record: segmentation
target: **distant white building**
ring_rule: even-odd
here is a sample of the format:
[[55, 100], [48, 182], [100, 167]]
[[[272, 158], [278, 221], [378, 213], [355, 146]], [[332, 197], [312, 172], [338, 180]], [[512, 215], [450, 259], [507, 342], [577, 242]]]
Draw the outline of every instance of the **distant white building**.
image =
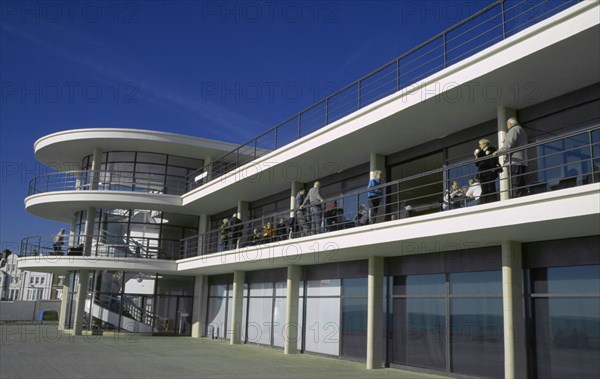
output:
[[58, 282], [62, 278], [56, 278], [57, 282], [53, 284], [54, 275], [51, 273], [35, 272], [24, 270], [18, 268], [18, 256], [12, 253], [7, 259], [6, 265], [0, 269], [0, 301], [40, 300], [60, 299], [62, 296], [62, 283]]

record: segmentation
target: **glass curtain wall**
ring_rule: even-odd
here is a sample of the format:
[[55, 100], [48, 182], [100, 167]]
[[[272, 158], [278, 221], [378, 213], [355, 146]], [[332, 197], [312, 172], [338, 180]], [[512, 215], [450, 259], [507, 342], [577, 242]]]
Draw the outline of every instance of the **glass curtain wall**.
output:
[[393, 337], [391, 348], [391, 362], [403, 365], [435, 369], [460, 374], [499, 378], [504, 376], [503, 325], [501, 271], [485, 271], [481, 272], [440, 273], [393, 276], [392, 320]]
[[582, 266], [538, 268], [530, 270], [529, 277], [531, 292], [529, 296], [532, 322], [534, 326], [533, 339], [535, 347], [533, 354], [538, 378], [596, 378], [600, 376], [600, 265], [584, 265]]
[[[100, 186], [110, 190], [117, 190], [180, 195], [186, 192], [186, 180], [188, 175], [203, 166], [203, 160], [156, 153], [140, 152], [114, 151], [116, 152], [104, 152], [101, 165]], [[82, 170], [91, 170], [92, 155], [82, 158]], [[81, 178], [85, 180], [90, 178]]]

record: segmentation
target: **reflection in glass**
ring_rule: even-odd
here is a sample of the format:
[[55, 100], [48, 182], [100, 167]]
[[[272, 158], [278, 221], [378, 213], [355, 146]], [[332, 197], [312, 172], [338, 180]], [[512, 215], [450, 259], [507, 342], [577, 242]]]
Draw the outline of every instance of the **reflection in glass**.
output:
[[393, 304], [394, 319], [393, 324], [393, 332], [394, 336], [392, 358], [393, 362], [408, 365], [441, 369], [445, 369], [446, 364], [445, 353], [446, 326], [445, 319], [445, 298], [419, 298], [417, 299], [394, 299]]
[[488, 377], [504, 377], [503, 311], [501, 298], [452, 298], [450, 304], [450, 338], [452, 371], [457, 373]]

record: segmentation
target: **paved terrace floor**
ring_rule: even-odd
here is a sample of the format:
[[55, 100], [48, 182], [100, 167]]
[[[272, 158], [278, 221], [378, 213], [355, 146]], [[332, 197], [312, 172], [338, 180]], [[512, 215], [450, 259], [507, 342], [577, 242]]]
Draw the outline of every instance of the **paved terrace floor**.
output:
[[59, 332], [55, 325], [0, 324], [0, 379], [17, 378], [262, 378], [415, 378], [444, 378], [436, 375], [387, 368], [367, 371], [363, 363], [306, 354], [286, 355], [280, 350], [253, 345], [231, 345], [222, 341], [181, 337], [156, 337], [131, 334], [115, 336], [73, 336]]

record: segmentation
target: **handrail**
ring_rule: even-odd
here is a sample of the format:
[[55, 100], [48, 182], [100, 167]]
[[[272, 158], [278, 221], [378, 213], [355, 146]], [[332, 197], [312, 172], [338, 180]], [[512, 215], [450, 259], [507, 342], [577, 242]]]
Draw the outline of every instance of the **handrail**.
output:
[[[188, 175], [187, 186], [188, 191], [223, 175], [248, 162], [240, 162], [240, 155], [246, 147], [254, 146], [253, 160], [257, 158], [257, 150], [258, 142], [263, 138], [274, 132], [273, 150], [279, 148], [308, 134], [302, 129], [307, 115], [312, 111], [324, 106], [324, 123], [319, 122], [316, 130], [379, 99], [381, 95], [385, 96], [401, 90], [431, 74], [448, 66], [448, 56], [452, 51], [464, 46], [478, 39], [482, 36], [497, 28], [502, 27], [501, 35], [489, 38], [459, 56], [452, 59], [456, 63], [464, 59], [485, 47], [489, 43], [498, 39], [505, 39], [510, 36], [512, 32], [525, 25], [529, 26], [530, 20], [520, 21], [520, 17], [544, 5], [551, 3], [553, 7], [548, 11], [536, 17], [536, 23], [558, 11], [582, 0], [562, 0], [556, 6], [548, 0], [540, 1], [533, 5], [528, 4], [525, 0], [505, 9], [504, 4], [506, 0], [498, 0], [470, 16], [404, 53], [395, 59], [375, 70], [301, 111], [236, 148]], [[442, 58], [444, 63], [414, 77], [406, 79], [406, 73], [401, 73], [400, 61], [430, 45], [442, 38], [443, 53], [427, 60], [419, 66], [412, 69], [409, 73], [419, 70], [426, 69], [426, 64], [435, 63], [436, 59]], [[498, 7], [501, 20], [495, 20], [500, 23], [494, 26], [450, 50], [446, 49], [448, 45], [475, 28], [498, 18], [494, 16], [451, 39], [447, 39], [448, 34]], [[393, 81], [397, 83], [392, 93], [386, 88], [391, 81], [374, 90], [384, 92], [365, 99], [361, 84], [374, 77], [396, 64]], [[348, 95], [357, 96], [356, 106], [352, 106], [348, 109], [344, 109], [338, 114], [333, 114], [333, 118], [329, 117], [332, 111], [328, 108], [330, 103], [335, 103], [335, 98], [356, 86], [357, 90]], [[281, 129], [285, 128], [291, 121], [295, 121], [296, 131], [287, 143], [279, 144], [277, 138]], [[408, 63], [414, 62], [436, 50], [441, 47], [435, 46], [431, 49]], [[507, 20], [504, 14], [514, 9], [520, 12]], [[507, 31], [507, 24], [514, 22], [519, 23]], [[273, 149], [260, 147], [265, 153]], [[516, 9], [523, 4], [527, 9]], [[309, 133], [314, 131], [309, 125]], [[400, 80], [404, 77], [405, 81]]]
[[[174, 260], [178, 258], [180, 240], [160, 238], [122, 236], [101, 234], [91, 236], [90, 257], [113, 257]], [[84, 256], [86, 236], [82, 235], [70, 236], [68, 230], [63, 238], [63, 244], [57, 246], [53, 243], [55, 235], [42, 235], [25, 237], [21, 241], [19, 256]]]
[[[496, 157], [486, 157], [477, 159], [468, 159], [432, 170], [382, 184], [376, 187], [384, 192], [381, 208], [386, 209], [375, 217], [381, 221], [390, 221], [395, 219], [467, 206], [467, 198], [461, 198], [458, 205], [446, 196], [449, 183], [454, 180], [465, 183], [468, 178], [476, 176], [475, 162], [483, 162]], [[600, 156], [594, 156], [594, 151], [600, 148], [600, 137], [592, 141], [592, 134], [600, 130], [597, 118], [594, 125], [531, 143], [525, 146], [508, 150], [499, 156], [507, 156], [523, 150], [533, 150], [546, 145], [580, 136], [586, 137], [586, 142], [555, 152], [543, 155], [530, 154], [529, 162], [531, 167], [538, 161], [549, 160], [566, 154], [579, 155], [581, 149], [585, 149], [591, 156], [567, 163], [550, 163], [546, 165], [538, 162], [536, 170], [528, 172], [524, 175], [546, 175], [554, 170], [566, 171], [567, 167], [578, 163], [589, 166], [586, 172], [556, 176], [544, 181], [530, 182], [526, 187], [533, 193], [564, 188], [576, 185], [577, 180], [592, 182], [600, 181]], [[304, 230], [290, 230], [290, 213], [298, 214], [296, 210], [286, 210], [281, 212], [270, 214], [241, 223], [241, 230], [234, 246], [228, 246], [227, 250], [259, 244], [281, 241], [290, 238], [307, 235]], [[349, 227], [359, 226], [354, 217], [338, 222], [339, 214], [327, 215], [329, 205], [335, 202], [342, 203], [344, 216], [357, 216], [362, 205], [365, 211], [369, 211], [365, 205], [368, 192], [373, 189], [362, 188], [341, 195], [325, 199], [322, 215], [322, 228], [327, 232]], [[181, 251], [180, 258], [214, 253], [224, 250], [219, 230], [213, 230], [185, 239], [192, 243], [192, 250], [188, 245], [186, 250]], [[262, 236], [264, 226], [267, 221], [272, 223], [272, 230], [277, 230], [276, 221], [281, 217], [286, 219], [286, 232], [270, 234], [264, 238], [257, 238], [255, 243], [249, 239], [252, 229], [257, 228]], [[510, 176], [503, 176], [501, 180], [509, 180], [509, 188], [504, 190], [496, 190], [488, 195], [496, 202], [503, 191], [509, 192], [514, 189], [510, 182]], [[427, 177], [434, 178], [430, 183], [403, 188], [403, 184], [409, 183]], [[473, 170], [466, 174], [450, 175], [452, 171], [470, 166]], [[406, 198], [404, 194], [420, 190], [425, 192], [415, 197]], [[492, 183], [496, 187], [496, 179], [491, 182], [481, 182], [482, 185]], [[335, 218], [334, 228], [328, 223]], [[510, 166], [509, 159], [506, 159], [505, 168]], [[231, 245], [232, 234], [230, 230], [228, 236]], [[193, 254], [193, 246], [197, 246], [198, 251]], [[482, 171], [488, 173], [496, 169]]]
[[[164, 173], [109, 170], [73, 170], [71, 171], [51, 172], [34, 178], [30, 181], [28, 195], [58, 191], [78, 191], [89, 190], [139, 192], [182, 195], [185, 192], [186, 182], [186, 178], [181, 176], [171, 175]], [[166, 179], [173, 179], [169, 181]]]

